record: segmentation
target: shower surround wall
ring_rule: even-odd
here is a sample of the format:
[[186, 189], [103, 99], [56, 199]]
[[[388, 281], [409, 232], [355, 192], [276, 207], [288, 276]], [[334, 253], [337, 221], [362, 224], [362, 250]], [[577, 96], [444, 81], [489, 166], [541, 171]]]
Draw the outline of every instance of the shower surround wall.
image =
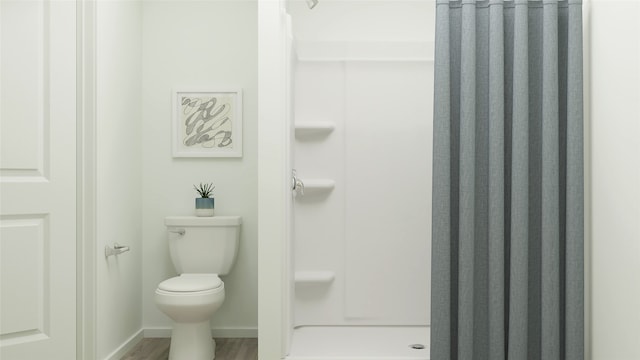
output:
[[[295, 58], [291, 71], [293, 82], [293, 114], [292, 166], [305, 186], [304, 194], [296, 194], [293, 206], [292, 252], [294, 288], [292, 296], [293, 329], [288, 359], [351, 357], [402, 358], [427, 359], [428, 351], [418, 352], [407, 345], [414, 343], [428, 344], [430, 287], [431, 175], [433, 68], [432, 4], [408, 1], [348, 1], [342, 2], [324, 1], [311, 12], [303, 3], [289, 2], [288, 10], [291, 15]], [[317, 342], [318, 337], [323, 339], [321, 347]]]
[[[306, 186], [305, 195], [295, 197], [294, 257], [296, 279], [294, 325], [428, 325], [430, 271], [431, 137], [432, 88], [432, 63], [425, 61], [384, 61], [379, 50], [373, 61], [326, 61], [344, 56], [325, 44], [324, 53], [334, 52], [328, 56], [306, 59], [301, 45], [295, 78], [295, 118], [294, 167]], [[315, 124], [334, 127], [334, 131], [308, 131]], [[335, 189], [313, 186], [334, 181]]]

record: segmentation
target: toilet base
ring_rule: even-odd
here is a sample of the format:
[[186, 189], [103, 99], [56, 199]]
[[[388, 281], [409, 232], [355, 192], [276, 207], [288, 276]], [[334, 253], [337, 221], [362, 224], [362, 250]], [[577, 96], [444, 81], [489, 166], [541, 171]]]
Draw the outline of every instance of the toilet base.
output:
[[170, 348], [169, 360], [211, 360], [215, 358], [215, 341], [212, 337], [209, 320], [198, 323], [174, 323], [173, 325]]

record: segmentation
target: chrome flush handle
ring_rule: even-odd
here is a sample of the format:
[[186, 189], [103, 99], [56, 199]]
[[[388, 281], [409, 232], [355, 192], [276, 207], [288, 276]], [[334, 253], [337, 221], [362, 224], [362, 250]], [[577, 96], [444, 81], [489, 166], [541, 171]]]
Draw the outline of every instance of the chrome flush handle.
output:
[[180, 235], [184, 235], [186, 231], [185, 229], [180, 228], [178, 229], [171, 229], [167, 231], [171, 233], [176, 233]]

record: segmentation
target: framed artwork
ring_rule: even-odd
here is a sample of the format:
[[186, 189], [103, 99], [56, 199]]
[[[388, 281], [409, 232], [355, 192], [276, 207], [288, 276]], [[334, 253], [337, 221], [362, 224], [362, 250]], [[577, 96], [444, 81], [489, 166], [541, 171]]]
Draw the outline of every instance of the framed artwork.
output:
[[228, 90], [186, 91], [177, 90], [173, 92], [173, 157], [242, 157], [242, 90], [238, 89]]

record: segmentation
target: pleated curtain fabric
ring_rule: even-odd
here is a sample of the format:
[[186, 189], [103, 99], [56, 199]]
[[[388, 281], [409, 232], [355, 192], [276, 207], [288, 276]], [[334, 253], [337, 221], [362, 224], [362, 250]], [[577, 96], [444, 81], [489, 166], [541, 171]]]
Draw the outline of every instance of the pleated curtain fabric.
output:
[[583, 210], [582, 4], [580, 0], [505, 1], [437, 0], [436, 25], [433, 184], [431, 360], [571, 360], [584, 358]]

